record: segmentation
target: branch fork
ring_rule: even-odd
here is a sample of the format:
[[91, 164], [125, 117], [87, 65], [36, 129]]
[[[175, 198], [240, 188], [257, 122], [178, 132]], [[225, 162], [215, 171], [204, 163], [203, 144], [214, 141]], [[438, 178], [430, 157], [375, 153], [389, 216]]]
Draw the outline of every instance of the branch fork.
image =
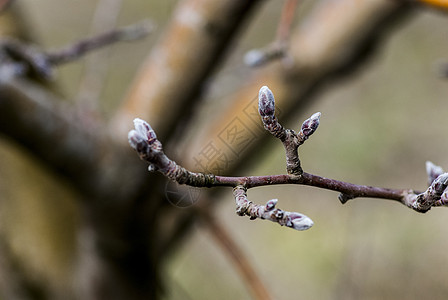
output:
[[301, 175], [303, 172], [298, 154], [298, 147], [304, 143], [316, 130], [319, 125], [321, 113], [319, 112], [315, 113], [308, 119], [304, 121], [299, 132], [297, 133], [291, 129], [286, 129], [280, 124], [275, 116], [275, 101], [273, 93], [267, 86], [263, 86], [259, 92], [259, 112], [262, 117], [262, 121], [265, 129], [282, 142], [286, 153], [286, 159], [287, 173], [294, 175]]

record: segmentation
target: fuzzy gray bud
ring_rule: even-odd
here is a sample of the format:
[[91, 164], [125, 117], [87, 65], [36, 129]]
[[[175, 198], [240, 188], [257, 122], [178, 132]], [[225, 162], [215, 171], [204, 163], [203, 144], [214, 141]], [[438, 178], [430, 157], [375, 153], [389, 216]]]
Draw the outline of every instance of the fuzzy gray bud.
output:
[[316, 113], [315, 113], [308, 119], [303, 122], [301, 129], [301, 131], [306, 138], [307, 138], [313, 134], [316, 130], [318, 127], [320, 123], [320, 118], [321, 114], [322, 113], [318, 112]]
[[266, 86], [263, 86], [259, 91], [259, 112], [262, 117], [267, 116], [271, 116], [273, 117], [275, 113], [275, 101], [274, 96], [270, 89]]
[[290, 227], [296, 230], [302, 231], [311, 228], [314, 224], [312, 220], [308, 217], [305, 215], [295, 212], [291, 212], [288, 217], [286, 224], [287, 227]]
[[433, 194], [439, 197], [440, 197], [448, 186], [448, 173], [444, 173], [444, 174], [439, 175], [433, 182], [431, 185], [434, 191]]
[[448, 173], [443, 173], [436, 178], [425, 192], [418, 195], [416, 201], [412, 204], [412, 208], [420, 212], [424, 212], [428, 211], [434, 205], [438, 206], [437, 202], [440, 202], [441, 198], [448, 186]]
[[146, 153], [148, 150], [149, 146], [145, 136], [144, 136], [139, 132], [136, 130], [131, 130], [128, 134], [128, 140], [131, 147], [139, 153]]
[[145, 121], [141, 119], [137, 118], [133, 120], [135, 129], [138, 133], [139, 134], [146, 139], [146, 141], [150, 144], [157, 139], [155, 132], [152, 128], [152, 127]]

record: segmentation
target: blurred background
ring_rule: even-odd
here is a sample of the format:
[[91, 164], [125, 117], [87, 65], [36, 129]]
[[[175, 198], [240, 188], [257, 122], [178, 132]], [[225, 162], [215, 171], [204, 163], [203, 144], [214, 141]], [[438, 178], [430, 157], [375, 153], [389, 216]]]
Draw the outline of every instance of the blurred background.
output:
[[[433, 209], [426, 214], [419, 214], [393, 201], [373, 199], [356, 199], [341, 206], [336, 193], [304, 186], [275, 186], [251, 189], [248, 197], [259, 204], [276, 197], [282, 209], [301, 212], [312, 218], [315, 224], [309, 231], [297, 232], [268, 222], [237, 217], [230, 189], [220, 193], [214, 216], [244, 251], [274, 299], [446, 299], [448, 295], [448, 274], [446, 208]], [[298, 129], [303, 121], [316, 111], [322, 112], [320, 128], [299, 150], [303, 168], [307, 172], [354, 183], [393, 188], [427, 189], [425, 162], [429, 160], [448, 170], [447, 100], [448, 79], [439, 77], [439, 65], [448, 59], [448, 15], [433, 9], [421, 8], [384, 39], [372, 59], [351, 75], [325, 87], [301, 110], [281, 122], [288, 127]], [[79, 209], [67, 184], [4, 136], [0, 136], [0, 220], [2, 235], [7, 237], [18, 259], [29, 262], [29, 272], [37, 281], [45, 280], [57, 285], [70, 286], [75, 265], [75, 230], [78, 221]], [[203, 223], [197, 223], [167, 261], [164, 269], [165, 299], [250, 299], [251, 295], [228, 256], [217, 244]], [[149, 17], [158, 27], [149, 37], [139, 42], [118, 44], [102, 50], [99, 55], [107, 55], [107, 72], [101, 91], [99, 106], [106, 116], [110, 116], [128, 91], [129, 86], [150, 49], [158, 40], [177, 5], [177, 1], [122, 1], [117, 26], [123, 26]], [[227, 104], [222, 102], [234, 91], [245, 87], [245, 78], [257, 71], [243, 64], [244, 54], [251, 49], [263, 47], [274, 40], [283, 1], [274, 0], [263, 2], [233, 44], [225, 60], [209, 80], [203, 101], [198, 109], [197, 116], [215, 116]], [[98, 1], [17, 0], [34, 41], [46, 49], [56, 49], [83, 37], [90, 36], [93, 17]], [[238, 175], [285, 174], [284, 152], [282, 144], [271, 141], [256, 164], [238, 171]], [[58, 68], [56, 82], [59, 93], [71, 102], [80, 94], [86, 59]], [[313, 6], [313, 1], [303, 1], [296, 11], [294, 24], [298, 25]], [[171, 150], [175, 154], [183, 149]]]

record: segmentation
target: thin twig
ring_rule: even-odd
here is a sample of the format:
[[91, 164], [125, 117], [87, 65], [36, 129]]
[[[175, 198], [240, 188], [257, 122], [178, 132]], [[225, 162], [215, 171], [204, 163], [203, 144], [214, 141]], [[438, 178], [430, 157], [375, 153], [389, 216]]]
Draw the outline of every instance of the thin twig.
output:
[[47, 54], [50, 64], [57, 65], [73, 61], [78, 59], [89, 52], [120, 41], [132, 41], [140, 39], [148, 35], [152, 30], [154, 26], [150, 21], [146, 20], [141, 22], [125, 27], [101, 34], [91, 38], [84, 39], [63, 49], [52, 52]]
[[261, 66], [278, 59], [285, 57], [289, 41], [290, 34], [295, 12], [298, 4], [298, 0], [286, 0], [283, 6], [281, 15], [277, 30], [276, 36], [275, 40], [265, 47], [261, 49], [255, 49], [251, 50], [246, 54], [244, 58], [245, 64], [251, 67], [257, 67]]
[[33, 45], [26, 44], [14, 39], [5, 39], [1, 40], [0, 45], [4, 52], [1, 58], [3, 63], [7, 65], [15, 75], [22, 75], [25, 70], [29, 70], [41, 78], [47, 80], [53, 77], [53, 67], [62, 64], [77, 60], [88, 53], [98, 49], [120, 41], [131, 41], [140, 39], [150, 33], [153, 27], [152, 23], [148, 21], [142, 21], [142, 22], [119, 29], [114, 30], [92, 37], [84, 39], [76, 43], [70, 45], [65, 48], [49, 52], [45, 52]]
[[282, 12], [279, 24], [277, 30], [277, 34], [276, 38], [277, 42], [282, 43], [287, 43], [287, 42], [289, 38], [294, 17], [295, 12], [298, 4], [298, 0], [286, 0], [285, 4], [283, 6]]

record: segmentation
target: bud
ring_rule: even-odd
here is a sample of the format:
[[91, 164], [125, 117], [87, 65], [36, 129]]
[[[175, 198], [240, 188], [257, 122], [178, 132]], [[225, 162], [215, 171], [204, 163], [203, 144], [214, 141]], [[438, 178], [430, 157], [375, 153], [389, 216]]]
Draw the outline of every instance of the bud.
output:
[[426, 165], [426, 170], [428, 177], [428, 185], [432, 185], [430, 184], [440, 175], [444, 173], [443, 169], [439, 166], [437, 166], [431, 162], [427, 160]]
[[432, 182], [431, 187], [433, 190], [432, 194], [437, 197], [440, 197], [446, 189], [448, 185], [448, 173], [444, 173], [440, 175]]
[[448, 204], [448, 192], [446, 189], [445, 191], [441, 196], [440, 200], [436, 201], [434, 204], [434, 206], [447, 206]]
[[267, 211], [270, 211], [274, 209], [278, 201], [278, 199], [274, 199], [267, 201], [267, 202], [265, 206], [265, 210]]
[[320, 123], [320, 118], [321, 114], [322, 113], [319, 112], [315, 113], [308, 119], [303, 122], [301, 129], [301, 131], [306, 138], [307, 138], [313, 134], [316, 130]]
[[141, 119], [137, 118], [132, 122], [134, 122], [134, 126], [136, 131], [150, 144], [154, 141], [155, 141], [157, 137], [154, 130], [152, 128], [147, 122]]
[[308, 217], [305, 215], [295, 212], [290, 212], [289, 215], [285, 225], [294, 229], [297, 230], [301, 231], [306, 230], [310, 228], [314, 225], [313, 221]]
[[128, 134], [128, 140], [131, 147], [139, 153], [146, 153], [148, 149], [149, 146], [145, 136], [141, 135], [137, 130], [131, 130]]
[[448, 186], [448, 173], [443, 173], [436, 178], [425, 192], [418, 195], [416, 201], [412, 204], [412, 208], [420, 212], [425, 212], [429, 210], [433, 206], [439, 206], [441, 198]]
[[274, 96], [270, 89], [266, 86], [263, 86], [259, 91], [259, 112], [262, 117], [267, 116], [271, 116], [273, 117], [275, 113], [275, 101]]
[[339, 201], [343, 204], [344, 204], [348, 201], [354, 198], [354, 197], [348, 194], [342, 193], [341, 192], [338, 196]]

